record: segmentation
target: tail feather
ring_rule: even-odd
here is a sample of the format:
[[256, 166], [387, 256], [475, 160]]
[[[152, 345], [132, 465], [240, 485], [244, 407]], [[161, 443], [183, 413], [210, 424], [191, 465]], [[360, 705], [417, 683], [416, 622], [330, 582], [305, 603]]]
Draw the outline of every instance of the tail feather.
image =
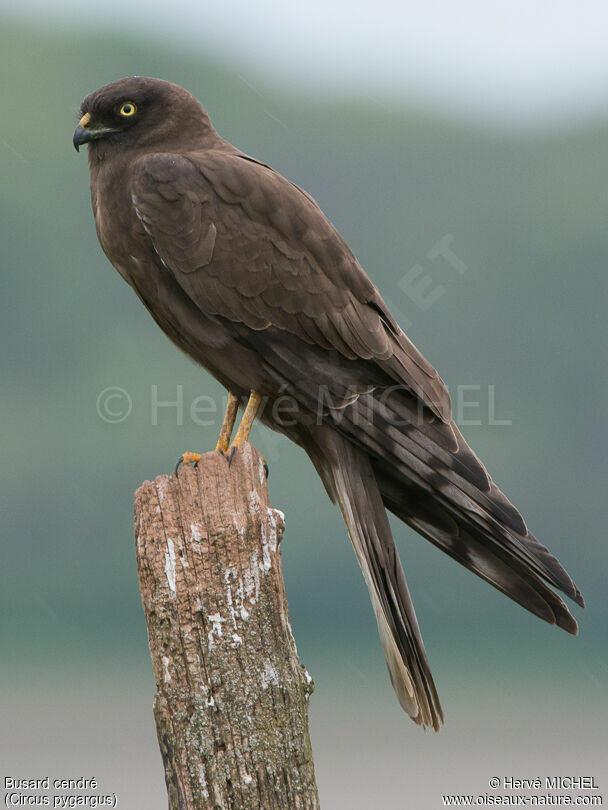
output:
[[[341, 427], [371, 454], [385, 505], [399, 517], [448, 554], [535, 614], [575, 634], [578, 626], [564, 603], [544, 582], [560, 589], [580, 605], [584, 605], [580, 591], [555, 557], [529, 533], [520, 515], [495, 485], [478, 460], [478, 469], [472, 468], [475, 457], [454, 424], [442, 425], [410, 422], [405, 429], [396, 429], [384, 402], [381, 408], [373, 397], [365, 397], [343, 412]], [[440, 443], [442, 433], [448, 430], [457, 442], [457, 451], [448, 455]], [[460, 454], [466, 454], [468, 473], [459, 461]], [[487, 485], [479, 487], [480, 469], [486, 477]]]
[[397, 554], [385, 509], [372, 467], [367, 455], [332, 431], [333, 452], [326, 455], [323, 475], [327, 488], [339, 504], [370, 594], [392, 684], [402, 706], [415, 722], [438, 731], [443, 720], [443, 714], [431, 673], [405, 577]]
[[451, 515], [448, 508], [435, 501], [432, 515], [425, 511], [426, 493], [389, 478], [383, 470], [374, 465], [385, 506], [416, 531], [454, 559], [540, 618], [552, 624], [556, 624], [569, 633], [576, 634], [578, 629], [577, 624], [562, 599], [532, 571], [509, 554], [508, 548], [500, 553], [488, 544], [486, 533], [474, 525], [467, 525], [465, 517], [457, 512]]
[[[391, 678], [403, 707], [418, 723], [438, 729], [443, 718], [403, 573], [396, 555], [385, 507], [446, 553], [535, 615], [574, 634], [578, 626], [563, 600], [551, 588], [559, 589], [579, 605], [585, 606], [580, 591], [558, 560], [529, 532], [520, 513], [493, 482], [486, 469], [460, 433], [449, 412], [449, 398], [438, 375], [402, 346], [405, 354], [373, 363], [309, 344], [272, 327], [243, 335], [264, 357], [265, 366], [281, 389], [299, 402], [307, 416], [293, 428], [266, 416], [269, 425], [305, 447], [334, 502], [338, 500], [371, 596]], [[411, 380], [415, 365], [421, 373]]]

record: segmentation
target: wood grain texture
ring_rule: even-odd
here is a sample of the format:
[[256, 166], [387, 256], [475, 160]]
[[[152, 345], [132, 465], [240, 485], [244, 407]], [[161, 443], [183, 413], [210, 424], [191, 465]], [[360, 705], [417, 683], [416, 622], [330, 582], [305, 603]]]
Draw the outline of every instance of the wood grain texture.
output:
[[244, 809], [308, 810], [319, 807], [307, 718], [308, 700], [313, 688], [312, 680], [298, 660], [289, 622], [279, 546], [284, 527], [283, 513], [270, 507], [263, 462], [258, 452], [247, 443], [238, 450], [230, 466], [219, 453], [204, 454], [197, 468], [182, 468], [179, 477], [164, 475], [142, 485], [135, 494], [135, 530], [138, 573], [157, 690], [154, 709], [171, 810]]

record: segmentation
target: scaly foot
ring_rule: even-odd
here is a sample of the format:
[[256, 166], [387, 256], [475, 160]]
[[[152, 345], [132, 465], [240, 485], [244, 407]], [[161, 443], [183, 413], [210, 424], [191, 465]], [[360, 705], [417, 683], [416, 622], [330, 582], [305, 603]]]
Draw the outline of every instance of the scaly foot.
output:
[[183, 465], [192, 464], [196, 466], [200, 460], [201, 454], [193, 452], [186, 452], [180, 456], [177, 462], [173, 473], [177, 476], [180, 468]]

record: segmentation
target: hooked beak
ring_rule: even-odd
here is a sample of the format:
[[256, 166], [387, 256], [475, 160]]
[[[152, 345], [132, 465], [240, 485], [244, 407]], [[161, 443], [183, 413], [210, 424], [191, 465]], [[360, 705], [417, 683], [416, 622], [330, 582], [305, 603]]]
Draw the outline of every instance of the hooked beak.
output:
[[84, 114], [74, 132], [73, 139], [73, 143], [77, 153], [80, 146], [104, 135], [118, 131], [115, 129], [106, 127], [96, 128], [90, 128], [89, 125], [91, 118], [90, 112]]
[[79, 124], [76, 128], [74, 132], [73, 141], [74, 146], [77, 152], [79, 151], [79, 147], [84, 144], [91, 140], [91, 132], [89, 132], [85, 129]]

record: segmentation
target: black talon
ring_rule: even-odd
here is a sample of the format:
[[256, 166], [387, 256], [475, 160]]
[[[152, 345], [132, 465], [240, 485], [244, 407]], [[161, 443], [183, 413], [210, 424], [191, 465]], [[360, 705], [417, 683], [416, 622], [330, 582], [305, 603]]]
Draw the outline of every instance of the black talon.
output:
[[233, 458], [235, 454], [236, 448], [235, 446], [232, 446], [229, 453], [226, 457], [228, 461], [228, 466], [230, 467]]
[[179, 470], [181, 466], [183, 463], [183, 455], [181, 455], [178, 460], [175, 466], [174, 470], [174, 474], [177, 478], [178, 476]]
[[265, 459], [263, 460], [263, 464], [265, 475], [266, 480], [268, 480], [269, 474], [269, 468], [267, 463]]

